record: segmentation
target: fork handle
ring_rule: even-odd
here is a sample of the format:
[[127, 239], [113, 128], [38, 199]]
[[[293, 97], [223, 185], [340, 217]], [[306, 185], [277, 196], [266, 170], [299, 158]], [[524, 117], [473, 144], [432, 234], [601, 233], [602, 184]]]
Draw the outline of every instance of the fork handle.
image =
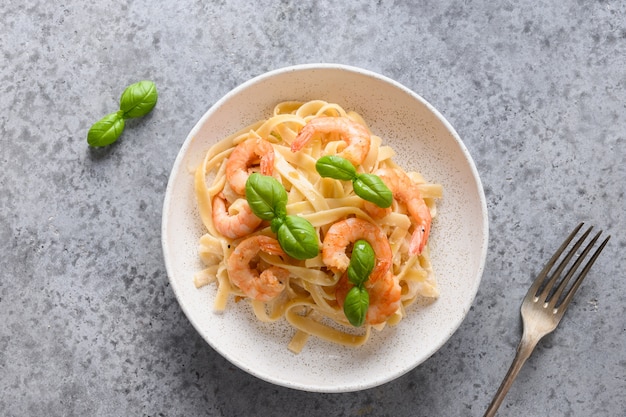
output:
[[516, 355], [506, 375], [493, 399], [483, 417], [493, 417], [496, 413], [516, 377], [524, 364], [531, 354], [538, 342], [538, 340], [532, 340], [524, 334], [517, 348]]

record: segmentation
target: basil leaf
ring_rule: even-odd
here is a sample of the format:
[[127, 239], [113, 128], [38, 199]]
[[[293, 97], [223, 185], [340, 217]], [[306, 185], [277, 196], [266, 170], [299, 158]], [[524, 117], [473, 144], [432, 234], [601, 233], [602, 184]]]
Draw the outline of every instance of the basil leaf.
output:
[[155, 84], [151, 81], [144, 80], [130, 85], [123, 92], [120, 99], [120, 109], [123, 113], [123, 118], [133, 118], [145, 116], [147, 114], [154, 108], [157, 102], [158, 96]]
[[345, 316], [352, 325], [359, 328], [364, 323], [369, 305], [369, 295], [366, 289], [361, 286], [355, 286], [350, 289], [345, 299], [343, 308]]
[[348, 278], [350, 282], [356, 285], [362, 285], [369, 277], [376, 263], [375, 253], [370, 244], [366, 241], [361, 239], [354, 243], [351, 257], [347, 272], [348, 272]]
[[316, 164], [316, 171], [323, 177], [329, 177], [335, 179], [348, 181], [349, 180], [353, 180], [357, 174], [356, 170], [350, 161], [344, 158], [334, 155], [330, 155], [319, 158]]
[[125, 125], [121, 112], [115, 112], [117, 113], [112, 113], [105, 116], [93, 125], [89, 130], [87, 136], [87, 140], [88, 144], [94, 147], [101, 147], [109, 145], [115, 142], [123, 132]]
[[358, 196], [383, 208], [387, 208], [391, 206], [393, 199], [393, 195], [391, 191], [379, 177], [373, 174], [359, 174], [353, 182], [353, 187], [355, 192]]
[[287, 201], [287, 194], [284, 188], [275, 178], [256, 173], [252, 173], [248, 178], [245, 189], [246, 198], [253, 213], [260, 218], [264, 220], [271, 220], [275, 217], [283, 217], [286, 212], [285, 206]]
[[277, 238], [283, 250], [290, 256], [296, 259], [301, 260], [312, 258], [316, 256], [319, 252], [319, 246], [318, 237], [315, 228], [306, 219], [296, 216], [289, 215], [284, 218], [284, 222], [277, 231]]

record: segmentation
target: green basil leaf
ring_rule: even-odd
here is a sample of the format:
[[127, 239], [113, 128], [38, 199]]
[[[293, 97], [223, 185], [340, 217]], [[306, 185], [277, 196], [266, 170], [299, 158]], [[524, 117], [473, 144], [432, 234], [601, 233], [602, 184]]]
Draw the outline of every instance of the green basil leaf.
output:
[[352, 325], [359, 328], [364, 323], [369, 305], [369, 295], [366, 289], [361, 286], [354, 286], [349, 291], [345, 299], [343, 308], [345, 316]]
[[352, 283], [356, 285], [361, 285], [370, 277], [368, 276], [364, 276], [358, 272], [353, 268], [349, 266], [346, 272], [347, 272], [348, 280]]
[[330, 155], [319, 158], [316, 164], [316, 171], [323, 177], [329, 177], [335, 179], [348, 181], [349, 180], [353, 180], [357, 174], [356, 170], [350, 161], [344, 158], [334, 155]]
[[347, 272], [349, 281], [356, 285], [362, 285], [369, 277], [375, 266], [376, 260], [375, 253], [370, 244], [366, 241], [361, 239], [354, 243], [351, 257]]
[[120, 109], [123, 113], [123, 118], [133, 118], [145, 116], [147, 114], [154, 108], [157, 102], [158, 96], [155, 84], [151, 81], [144, 80], [130, 85], [123, 92], [120, 99]]
[[112, 113], [105, 116], [93, 125], [89, 130], [87, 136], [87, 141], [89, 145], [96, 147], [101, 147], [109, 145], [115, 142], [123, 132], [125, 126], [126, 125], [120, 111], [115, 113]]
[[275, 216], [283, 217], [287, 211], [285, 207], [287, 200], [287, 194], [284, 188], [275, 178], [256, 173], [252, 173], [248, 178], [245, 190], [246, 198], [253, 213], [260, 218], [264, 220], [272, 220]]
[[383, 208], [387, 208], [391, 206], [393, 199], [393, 195], [391, 191], [379, 177], [373, 174], [359, 174], [353, 182], [353, 187], [355, 192], [358, 196]]
[[319, 251], [319, 246], [318, 237], [315, 229], [309, 221], [301, 217], [288, 215], [285, 218], [283, 223], [277, 231], [277, 238], [283, 250], [290, 256], [299, 260], [309, 259], [318, 255]]

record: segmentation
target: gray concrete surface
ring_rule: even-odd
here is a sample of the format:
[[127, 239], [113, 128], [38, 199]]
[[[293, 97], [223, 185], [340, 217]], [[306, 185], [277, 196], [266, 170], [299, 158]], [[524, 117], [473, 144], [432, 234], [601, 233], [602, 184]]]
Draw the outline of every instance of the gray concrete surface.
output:
[[[621, 1], [412, 1], [342, 2], [320, 1], [68, 1], [5, 0], [0, 7], [0, 413], [7, 416], [481, 416], [510, 364], [521, 333], [518, 305], [539, 265], [578, 221], [588, 221], [614, 235], [557, 331], [541, 342], [507, 397], [499, 416], [622, 416], [626, 409], [626, 285], [624, 269], [626, 116], [626, 4]], [[366, 391], [346, 394], [313, 394], [270, 385], [234, 367], [209, 347], [186, 320], [168, 283], [160, 246], [161, 209], [169, 170], [189, 130], [206, 110], [232, 88], [254, 76], [287, 65], [317, 62], [340, 63], [362, 67], [395, 79], [429, 100], [454, 125], [474, 158], [486, 192], [490, 223], [490, 246], [483, 281], [467, 319], [445, 346], [422, 365], [395, 381]], [[154, 79], [160, 92], [159, 104], [149, 117], [130, 122], [118, 144], [105, 149], [90, 149], [85, 138], [91, 124], [115, 108], [123, 87], [141, 79]]]

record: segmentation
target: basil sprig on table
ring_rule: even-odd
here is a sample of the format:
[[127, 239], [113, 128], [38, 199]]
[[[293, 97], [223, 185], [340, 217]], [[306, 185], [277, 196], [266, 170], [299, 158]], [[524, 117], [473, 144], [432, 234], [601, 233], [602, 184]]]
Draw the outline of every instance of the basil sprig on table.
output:
[[350, 263], [347, 270], [348, 280], [354, 285], [349, 291], [344, 301], [344, 313], [349, 321], [353, 326], [358, 327], [364, 323], [369, 305], [369, 294], [363, 285], [368, 279], [375, 265], [375, 254], [370, 244], [364, 240], [358, 240], [354, 243]]
[[93, 125], [88, 132], [87, 139], [88, 144], [95, 147], [101, 147], [109, 145], [115, 142], [121, 135], [125, 127], [125, 119], [134, 118], [145, 116], [156, 106], [158, 96], [155, 84], [151, 81], [144, 80], [130, 85], [124, 91], [120, 99], [120, 108], [117, 112], [108, 114]]
[[316, 171], [323, 177], [329, 177], [335, 179], [353, 182], [353, 188], [356, 194], [363, 199], [373, 203], [382, 208], [387, 208], [391, 206], [393, 200], [393, 196], [391, 191], [376, 174], [358, 173], [350, 161], [344, 158], [334, 155], [328, 155], [318, 159], [316, 163]]
[[246, 182], [246, 198], [251, 209], [255, 215], [264, 220], [271, 221], [271, 231], [277, 234], [277, 239], [282, 249], [290, 256], [299, 260], [313, 258], [319, 254], [319, 246], [317, 234], [313, 226], [304, 218], [286, 214], [287, 194], [283, 186], [273, 177], [252, 173]]

